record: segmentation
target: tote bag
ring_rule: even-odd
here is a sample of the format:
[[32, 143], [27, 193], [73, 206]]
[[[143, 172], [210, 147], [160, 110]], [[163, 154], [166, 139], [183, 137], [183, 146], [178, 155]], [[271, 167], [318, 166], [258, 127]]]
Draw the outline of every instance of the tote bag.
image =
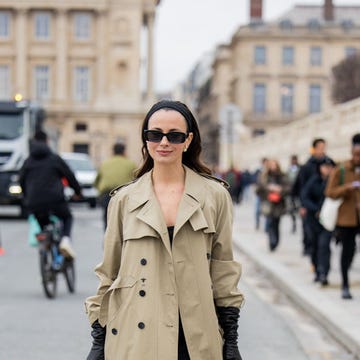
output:
[[[319, 216], [319, 221], [325, 229], [332, 232], [335, 228], [337, 220], [339, 208], [343, 201], [342, 197], [338, 199], [333, 199], [329, 197], [326, 197], [322, 205]], [[344, 185], [344, 168], [343, 163], [340, 167], [340, 185]]]
[[327, 197], [326, 197], [321, 208], [319, 216], [319, 221], [327, 231], [334, 231], [336, 225], [338, 214], [338, 210], [343, 201], [343, 199], [342, 198], [338, 199], [334, 199]]
[[41, 233], [41, 228], [36, 218], [33, 214], [30, 214], [28, 217], [29, 228], [28, 237], [28, 244], [33, 247], [37, 247], [38, 246], [38, 242], [36, 238], [36, 233], [37, 235], [40, 231]]

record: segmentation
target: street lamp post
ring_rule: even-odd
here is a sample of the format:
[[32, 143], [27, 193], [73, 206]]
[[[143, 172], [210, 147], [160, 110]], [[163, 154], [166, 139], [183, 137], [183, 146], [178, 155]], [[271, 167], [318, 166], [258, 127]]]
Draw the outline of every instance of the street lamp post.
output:
[[227, 169], [234, 165], [234, 144], [238, 141], [237, 136], [236, 126], [240, 123], [242, 119], [242, 115], [240, 110], [238, 106], [234, 104], [230, 103], [220, 108], [219, 116], [221, 133], [220, 134], [220, 168]]

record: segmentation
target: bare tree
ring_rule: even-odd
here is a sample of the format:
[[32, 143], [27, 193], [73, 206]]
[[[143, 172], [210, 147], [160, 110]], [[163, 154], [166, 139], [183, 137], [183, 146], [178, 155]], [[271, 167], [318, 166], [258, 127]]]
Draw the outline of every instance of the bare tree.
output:
[[360, 55], [356, 54], [348, 57], [343, 60], [332, 68], [333, 79], [332, 90], [332, 98], [335, 103], [343, 103], [349, 101], [358, 97], [360, 97]]

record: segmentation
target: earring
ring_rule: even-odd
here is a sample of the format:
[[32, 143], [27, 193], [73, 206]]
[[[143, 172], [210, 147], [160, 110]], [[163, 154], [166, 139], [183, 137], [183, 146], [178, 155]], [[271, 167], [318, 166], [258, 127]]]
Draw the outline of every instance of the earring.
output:
[[187, 150], [187, 147], [185, 147], [183, 151], [184, 152], [188, 151]]

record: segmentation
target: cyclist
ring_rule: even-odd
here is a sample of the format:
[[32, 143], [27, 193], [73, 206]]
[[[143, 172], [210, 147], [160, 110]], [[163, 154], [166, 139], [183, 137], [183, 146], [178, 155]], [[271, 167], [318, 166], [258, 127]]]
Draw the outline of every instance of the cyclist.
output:
[[81, 188], [72, 171], [61, 157], [51, 151], [50, 147], [47, 144], [47, 135], [44, 131], [40, 130], [35, 133], [30, 145], [30, 155], [25, 161], [20, 171], [20, 176], [19, 180], [21, 185], [24, 197], [24, 204], [29, 212], [33, 213], [42, 227], [49, 222], [49, 213], [53, 214], [63, 221], [62, 237], [59, 246], [60, 251], [65, 257], [74, 258], [75, 254], [71, 244], [71, 230], [73, 217], [64, 196], [63, 179], [65, 178], [70, 186], [75, 190], [75, 197], [81, 197]]

